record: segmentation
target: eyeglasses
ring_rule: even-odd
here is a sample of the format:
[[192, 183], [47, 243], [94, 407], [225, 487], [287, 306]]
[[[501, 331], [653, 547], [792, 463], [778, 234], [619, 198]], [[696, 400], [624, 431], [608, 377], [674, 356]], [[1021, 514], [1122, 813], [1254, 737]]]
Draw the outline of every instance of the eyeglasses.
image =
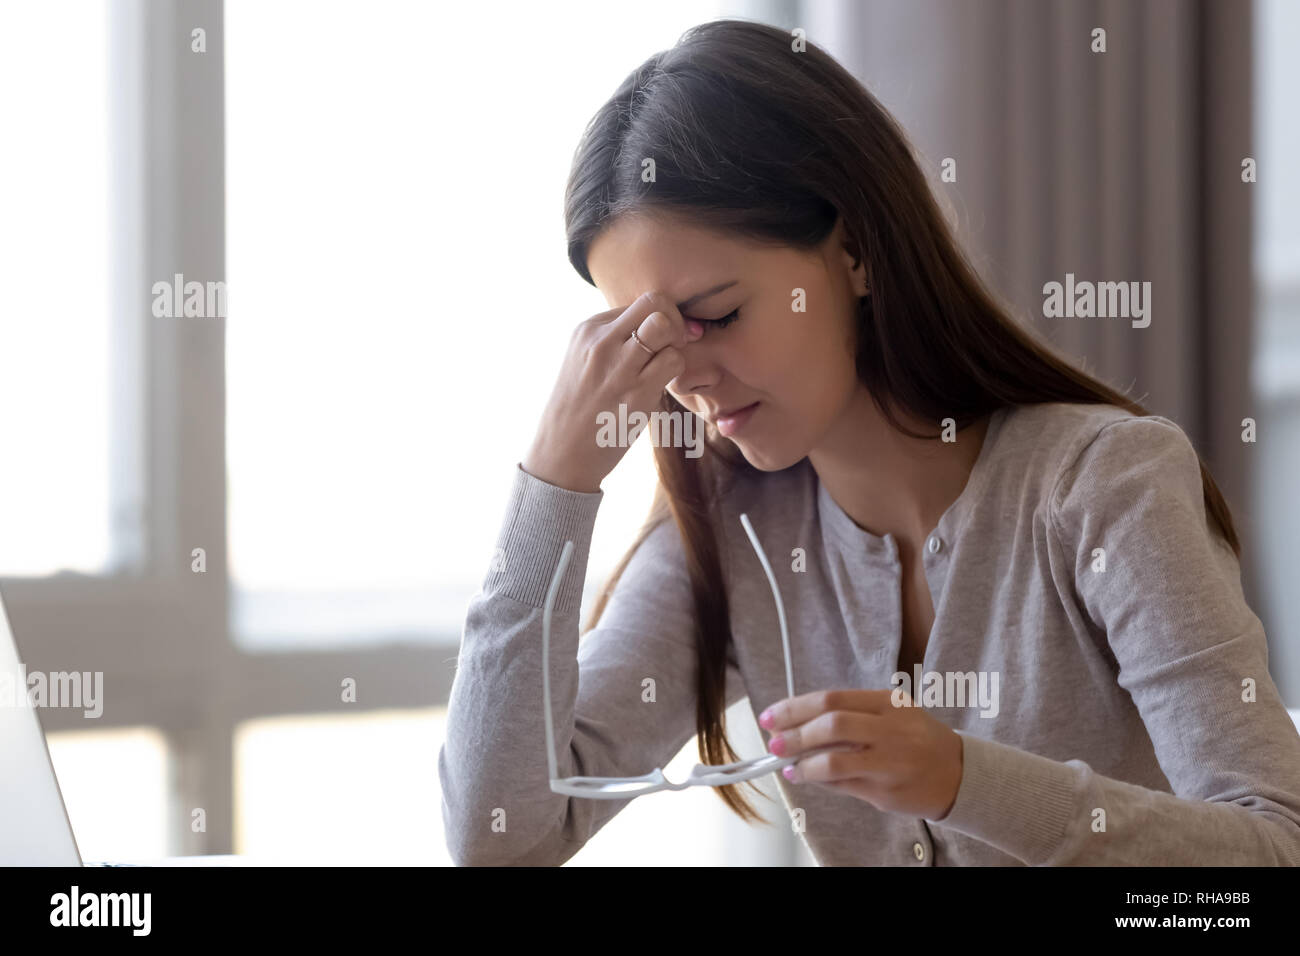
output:
[[[780, 757], [774, 754], [723, 765], [697, 764], [682, 783], [672, 783], [659, 768], [638, 777], [598, 777], [586, 776], [558, 777], [550, 685], [549, 651], [551, 614], [554, 601], [573, 551], [573, 541], [566, 541], [548, 589], [543, 611], [543, 677], [545, 708], [545, 729], [550, 788], [555, 793], [594, 799], [627, 799], [662, 790], [678, 791], [695, 786], [722, 786], [750, 780], [779, 770], [797, 761], [822, 752], [844, 749], [841, 744], [817, 748], [792, 756]], [[795, 697], [788, 631], [783, 603], [774, 573], [746, 514], [740, 514], [740, 520], [767, 575], [776, 603], [784, 651], [788, 696]]]

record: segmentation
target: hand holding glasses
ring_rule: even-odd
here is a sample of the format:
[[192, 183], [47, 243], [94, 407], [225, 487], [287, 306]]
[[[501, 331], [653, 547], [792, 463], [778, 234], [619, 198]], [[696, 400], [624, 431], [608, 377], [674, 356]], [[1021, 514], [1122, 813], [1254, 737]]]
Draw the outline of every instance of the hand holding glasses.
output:
[[[683, 783], [673, 783], [657, 768], [641, 776], [625, 777], [558, 776], [551, 701], [549, 655], [551, 613], [555, 598], [573, 552], [573, 541], [566, 541], [548, 589], [543, 612], [543, 674], [547, 755], [551, 790], [556, 793], [595, 799], [628, 799], [660, 790], [681, 790], [694, 786], [721, 786], [746, 781], [780, 770], [789, 765], [818, 753], [847, 748], [843, 745], [830, 745], [783, 758], [773, 754], [724, 765], [697, 764]], [[784, 650], [788, 697], [795, 697], [787, 623], [782, 600], [773, 571], [746, 514], [740, 514], [740, 520], [767, 575], [776, 603]]]

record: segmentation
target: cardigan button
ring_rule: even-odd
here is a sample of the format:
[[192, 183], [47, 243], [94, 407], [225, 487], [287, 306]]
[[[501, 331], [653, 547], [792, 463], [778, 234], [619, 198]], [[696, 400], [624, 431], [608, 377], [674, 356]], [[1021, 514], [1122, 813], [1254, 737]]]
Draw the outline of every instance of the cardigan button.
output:
[[936, 535], [932, 535], [929, 539], [928, 544], [928, 548], [931, 553], [936, 553], [940, 551], [942, 547], [942, 540]]
[[919, 841], [913, 844], [913, 853], [917, 860], [920, 861], [924, 859], [925, 851], [923, 846]]

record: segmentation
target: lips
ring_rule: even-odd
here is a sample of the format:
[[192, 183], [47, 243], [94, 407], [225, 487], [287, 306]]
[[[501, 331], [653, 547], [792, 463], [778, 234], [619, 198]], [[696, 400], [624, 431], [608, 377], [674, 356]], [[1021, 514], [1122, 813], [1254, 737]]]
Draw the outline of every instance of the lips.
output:
[[754, 402], [733, 412], [718, 415], [715, 424], [720, 434], [726, 437], [731, 437], [744, 428], [756, 412], [759, 402]]
[[738, 413], [758, 403], [752, 402], [745, 405], [736, 407], [726, 411], [722, 411], [710, 417], [709, 420], [716, 425], [719, 420], [733, 417]]

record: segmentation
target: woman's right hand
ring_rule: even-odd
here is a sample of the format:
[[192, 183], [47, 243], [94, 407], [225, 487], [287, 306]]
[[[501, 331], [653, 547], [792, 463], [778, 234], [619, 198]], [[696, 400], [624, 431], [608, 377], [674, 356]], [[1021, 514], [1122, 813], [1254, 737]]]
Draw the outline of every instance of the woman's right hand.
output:
[[[551, 484], [574, 491], [599, 492], [601, 483], [627, 452], [627, 447], [601, 447], [597, 442], [599, 412], [610, 412], [617, 422], [620, 402], [625, 404], [628, 417], [636, 410], [647, 414], [657, 408], [661, 392], [686, 368], [682, 347], [703, 335], [701, 323], [685, 320], [671, 301], [657, 292], [646, 292], [625, 309], [613, 309], [596, 315], [576, 326], [554, 389], [542, 415], [533, 444], [520, 464], [526, 472]], [[646, 347], [656, 353], [652, 356], [631, 337], [634, 330]]]

